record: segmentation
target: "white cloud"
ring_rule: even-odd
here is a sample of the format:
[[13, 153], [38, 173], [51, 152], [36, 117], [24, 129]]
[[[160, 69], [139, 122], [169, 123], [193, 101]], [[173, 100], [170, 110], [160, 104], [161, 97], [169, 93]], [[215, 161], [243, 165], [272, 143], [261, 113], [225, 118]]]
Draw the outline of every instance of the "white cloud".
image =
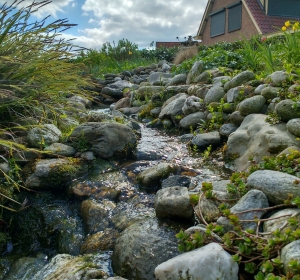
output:
[[[53, 16], [53, 17], [57, 18], [57, 13], [60, 12], [64, 13], [65, 12], [63, 8], [64, 8], [70, 4], [72, 5], [76, 4], [75, 0], [51, 0], [51, 3], [48, 4], [38, 9], [34, 14], [35, 16], [39, 18], [43, 18], [49, 15]], [[20, 3], [17, 7], [21, 8], [26, 7], [27, 7], [33, 3], [33, 0], [24, 0], [24, 1]], [[8, 5], [10, 1], [4, 0], [0, 0], [0, 4], [8, 3]]]
[[91, 38], [91, 35], [97, 42], [116, 41], [125, 38], [132, 42], [138, 43], [139, 47], [148, 47], [151, 41], [177, 41], [177, 35], [182, 40], [189, 35], [196, 35], [206, 4], [207, 0], [192, 0], [188, 1], [178, 0], [171, 0], [167, 1], [163, 0], [144, 1], [134, 0], [86, 0], [82, 6], [82, 10], [84, 15], [89, 17], [96, 28], [82, 30], [84, 36]]

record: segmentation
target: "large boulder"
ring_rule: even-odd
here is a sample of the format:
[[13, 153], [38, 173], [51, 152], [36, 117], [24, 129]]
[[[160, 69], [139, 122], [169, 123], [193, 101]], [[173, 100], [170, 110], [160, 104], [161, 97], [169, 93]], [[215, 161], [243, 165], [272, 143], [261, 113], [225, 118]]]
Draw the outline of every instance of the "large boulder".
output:
[[224, 97], [225, 93], [224, 89], [222, 87], [214, 86], [211, 88], [210, 88], [205, 96], [204, 100], [205, 104], [209, 104], [213, 102], [220, 102], [220, 100]]
[[170, 85], [172, 85], [185, 84], [186, 83], [187, 75], [185, 74], [177, 74], [179, 75], [175, 75], [170, 82]]
[[157, 280], [170, 280], [168, 279], [177, 280], [185, 279], [202, 280], [202, 279], [209, 280], [214, 280], [218, 279], [227, 280], [237, 280], [239, 268], [237, 263], [233, 261], [231, 255], [224, 250], [218, 243], [210, 243], [208, 245], [180, 255], [161, 264], [155, 268], [155, 275]]
[[282, 121], [287, 122], [292, 119], [300, 117], [300, 113], [299, 111], [294, 109], [294, 107], [296, 104], [297, 103], [292, 100], [288, 99], [287, 99], [280, 101], [275, 107], [275, 111]]
[[38, 148], [44, 148], [44, 146], [47, 146], [57, 142], [59, 142], [60, 138], [62, 135], [61, 131], [54, 125], [52, 124], [46, 124], [44, 125], [35, 127], [29, 130], [27, 136], [28, 145], [29, 147]]
[[156, 195], [154, 205], [157, 217], [164, 218], [186, 218], [190, 219], [193, 218], [194, 214], [192, 206], [190, 202], [190, 198], [189, 193], [187, 188], [178, 186], [173, 186], [175, 187], [170, 187], [159, 190]]
[[252, 72], [247, 70], [239, 74], [232, 78], [233, 79], [225, 83], [224, 88], [225, 91], [227, 91], [232, 88], [242, 85], [254, 79], [255, 79], [255, 74]]
[[69, 139], [74, 142], [83, 142], [94, 152], [96, 156], [103, 158], [109, 158], [113, 156], [126, 157], [130, 155], [133, 151], [137, 144], [137, 140], [135, 135], [132, 129], [125, 125], [117, 123], [104, 122], [100, 123], [96, 122], [89, 122], [81, 125], [76, 128], [72, 133]]
[[[240, 220], [253, 220], [257, 218], [261, 218], [265, 211], [256, 211], [253, 209], [260, 209], [269, 207], [268, 200], [266, 196], [262, 191], [256, 190], [251, 190], [245, 194], [232, 208], [230, 208], [231, 213], [236, 214], [234, 213], [245, 212], [237, 215]], [[226, 231], [232, 230], [233, 226], [230, 221], [227, 217], [220, 217], [217, 221], [217, 223], [223, 226]], [[257, 228], [257, 223], [253, 222], [241, 222], [243, 229], [251, 229], [255, 231]]]
[[225, 152], [226, 157], [234, 160], [234, 168], [239, 171], [246, 170], [249, 165], [249, 157], [253, 157], [256, 162], [260, 162], [263, 156], [275, 155], [279, 153], [289, 146], [300, 146], [300, 142], [296, 140], [296, 136], [287, 131], [285, 122], [274, 125], [272, 125], [266, 121], [267, 116], [262, 114], [252, 114], [247, 116], [246, 116], [239, 128], [229, 136], [227, 143], [227, 148]]
[[171, 118], [174, 123], [176, 123], [179, 121], [175, 118], [177, 118], [177, 116], [182, 116], [183, 114], [182, 108], [188, 96], [185, 94], [183, 92], [172, 97], [165, 102], [159, 116], [160, 119], [167, 118]]
[[191, 96], [187, 98], [182, 109], [183, 113], [186, 115], [196, 112], [198, 112], [204, 109], [205, 107], [204, 103], [202, 101], [199, 97], [193, 96]]
[[178, 125], [184, 129], [194, 129], [198, 127], [200, 123], [206, 120], [206, 113], [202, 112], [197, 112], [190, 114], [181, 119]]
[[179, 254], [177, 246], [177, 241], [175, 236], [176, 232], [166, 227], [163, 223], [159, 223], [156, 219], [147, 219], [143, 221], [136, 223], [125, 229], [117, 239], [115, 245], [112, 257], [112, 266], [116, 274], [132, 280], [155, 280], [154, 271], [155, 267]]
[[140, 173], [139, 173], [137, 177], [137, 181], [143, 186], [147, 188], [152, 188], [158, 185], [164, 179], [174, 172], [175, 170], [174, 166], [171, 165], [167, 163], [162, 162], [152, 167], [148, 168]]
[[35, 280], [39, 280], [43, 279], [47, 280], [54, 279], [75, 280], [90, 279], [104, 279], [107, 277], [112, 276], [111, 270], [109, 262], [109, 257], [107, 253], [100, 253], [96, 254], [92, 254], [80, 256], [73, 256], [65, 254], [56, 255], [51, 261], [51, 262], [46, 265], [30, 279]]
[[211, 145], [213, 146], [217, 146], [221, 144], [221, 139], [220, 135], [218, 131], [212, 131], [214, 132], [210, 132], [201, 134], [197, 134], [197, 135], [193, 137], [192, 141], [192, 145], [196, 145], [198, 148], [203, 149], [204, 149]]
[[298, 261], [299, 264], [300, 258], [300, 240], [296, 240], [283, 247], [281, 251], [280, 257], [283, 263], [283, 265], [285, 273], [292, 272], [293, 272], [293, 267], [292, 267], [288, 264], [292, 261]]
[[243, 101], [238, 104], [237, 109], [241, 114], [241, 115], [246, 116], [250, 114], [256, 113], [260, 113], [262, 110], [265, 104], [266, 100], [263, 96], [259, 95], [244, 99]]
[[31, 189], [42, 189], [53, 190], [57, 189], [66, 188], [71, 182], [74, 179], [78, 176], [87, 171], [87, 167], [82, 160], [70, 158], [60, 158], [58, 159], [43, 159], [30, 163], [24, 167], [23, 172], [25, 178], [26, 186]]
[[193, 65], [187, 76], [186, 84], [188, 85], [194, 82], [195, 82], [196, 78], [202, 73], [204, 69], [204, 65], [202, 61], [196, 61]]
[[148, 79], [151, 86], [156, 86], [167, 85], [165, 84], [170, 83], [173, 77], [173, 75], [168, 73], [158, 72], [153, 72], [149, 77]]
[[292, 119], [288, 121], [286, 125], [288, 130], [289, 131], [293, 134], [298, 137], [300, 137], [300, 118], [294, 118], [296, 119]]
[[287, 199], [289, 194], [291, 194], [295, 197], [300, 196], [300, 191], [299, 184], [295, 183], [300, 179], [298, 177], [285, 173], [277, 171], [269, 170], [258, 170], [253, 173], [249, 176], [247, 180], [247, 184], [248, 188], [252, 189], [256, 189], [264, 192], [268, 199], [270, 203], [277, 205], [278, 204], [283, 204], [286, 199]]

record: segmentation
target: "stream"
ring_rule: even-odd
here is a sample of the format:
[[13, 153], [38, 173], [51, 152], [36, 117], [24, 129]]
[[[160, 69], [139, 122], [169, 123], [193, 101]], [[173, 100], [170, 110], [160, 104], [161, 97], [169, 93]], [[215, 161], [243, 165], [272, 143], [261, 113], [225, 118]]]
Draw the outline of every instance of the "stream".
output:
[[[29, 279], [54, 256], [63, 253], [77, 255], [93, 251], [85, 241], [87, 237], [100, 231], [107, 232], [110, 237], [106, 242], [106, 247], [102, 249], [102, 256], [100, 261], [104, 263], [109, 274], [113, 275], [110, 257], [112, 253], [115, 232], [120, 232], [130, 224], [149, 216], [155, 216], [154, 205], [155, 192], [162, 186], [158, 185], [146, 190], [137, 184], [136, 179], [137, 174], [149, 167], [154, 166], [162, 162], [170, 163], [176, 166], [176, 172], [160, 183], [165, 187], [178, 182], [184, 186], [188, 187], [190, 192], [198, 192], [202, 181], [216, 181], [230, 178], [231, 171], [225, 168], [221, 158], [216, 158], [204, 160], [201, 154], [191, 151], [178, 135], [171, 135], [163, 131], [149, 128], [141, 123], [141, 136], [134, 156], [126, 160], [107, 160], [97, 159], [90, 168], [90, 172], [84, 176], [73, 181], [67, 193], [63, 192], [33, 192], [29, 193], [24, 191], [19, 194], [20, 199], [28, 199], [30, 206], [16, 215], [12, 214], [10, 219], [14, 221], [9, 229], [11, 240], [5, 253], [0, 258], [0, 279]], [[94, 198], [97, 202], [101, 202], [106, 205], [101, 211], [101, 217], [85, 217], [82, 203], [88, 198]]]

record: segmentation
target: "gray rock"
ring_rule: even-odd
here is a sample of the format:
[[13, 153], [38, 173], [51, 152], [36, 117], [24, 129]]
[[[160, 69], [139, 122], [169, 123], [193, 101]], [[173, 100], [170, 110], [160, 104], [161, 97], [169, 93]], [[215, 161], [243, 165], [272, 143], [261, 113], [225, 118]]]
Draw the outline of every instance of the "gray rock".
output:
[[[250, 190], [229, 210], [234, 214], [237, 214], [240, 220], [252, 220], [256, 218], [261, 218], [265, 211], [257, 211], [252, 209], [260, 209], [269, 207], [268, 200], [266, 196], [262, 191], [256, 190]], [[229, 219], [226, 217], [221, 217], [217, 220], [217, 224], [223, 225], [225, 230], [229, 231], [233, 229], [233, 225], [231, 225]], [[251, 229], [255, 231], [257, 228], [257, 223], [253, 222], [241, 222], [242, 228], [245, 229]], [[238, 214], [238, 212], [248, 211], [249, 210], [253, 210], [249, 212]]]
[[29, 130], [27, 135], [27, 139], [29, 147], [38, 148], [40, 148], [44, 146], [44, 145], [48, 146], [54, 143], [59, 142], [59, 140], [62, 135], [61, 131], [54, 125], [52, 124], [46, 124], [41, 126], [35, 127]]
[[39, 255], [41, 256], [35, 258], [33, 257], [23, 257], [19, 259], [13, 263], [11, 268], [5, 278], [7, 280], [26, 279], [30, 279], [46, 265], [45, 257], [48, 257], [45, 255]]
[[185, 84], [186, 83], [187, 75], [185, 74], [180, 74], [176, 75], [171, 79], [170, 84], [172, 86], [181, 84]]
[[194, 136], [194, 134], [185, 134], [181, 136], [180, 139], [181, 142], [186, 143], [192, 140]]
[[224, 84], [224, 90], [227, 91], [232, 88], [239, 86], [248, 82], [254, 79], [255, 79], [255, 75], [253, 72], [246, 70], [248, 71], [245, 71], [232, 78], [233, 79]]
[[210, 145], [216, 146], [221, 144], [221, 138], [219, 132], [215, 131], [214, 132], [210, 132], [196, 135], [192, 140], [192, 144], [197, 146], [198, 148], [203, 149], [207, 148]]
[[274, 113], [275, 111], [276, 105], [281, 101], [279, 97], [277, 98], [272, 99], [268, 106], [267, 111], [268, 115], [270, 113]]
[[226, 123], [228, 124], [224, 124], [220, 127], [219, 132], [222, 137], [224, 137], [228, 138], [230, 134], [237, 130], [238, 129], [238, 125], [237, 127], [236, 125], [231, 123]]
[[231, 77], [229, 76], [221, 76], [213, 78], [212, 83], [213, 86], [216, 86], [223, 87], [225, 83], [231, 80]]
[[283, 265], [285, 273], [292, 272], [292, 268], [289, 266], [289, 262], [293, 260], [297, 260], [299, 263], [300, 259], [300, 240], [296, 240], [283, 247], [281, 251], [280, 257], [283, 263]]
[[246, 116], [240, 115], [242, 114], [238, 111], [235, 111], [231, 114], [230, 115], [229, 119], [231, 123], [235, 124], [236, 126], [240, 126], [242, 123], [245, 117]]
[[201, 85], [196, 91], [193, 95], [194, 95], [204, 100], [205, 97], [210, 88], [214, 87], [211, 85]]
[[161, 107], [156, 107], [150, 111], [150, 115], [154, 117], [158, 117], [161, 111]]
[[169, 65], [167, 64], [169, 63], [164, 63], [162, 66], [162, 71], [166, 73], [167, 72], [170, 70], [171, 66]]
[[162, 122], [162, 126], [166, 129], [172, 128], [174, 125], [174, 124], [171, 120], [167, 119], [163, 119]]
[[260, 113], [262, 110], [266, 102], [266, 100], [263, 96], [257, 95], [243, 100], [243, 101], [238, 104], [237, 109], [242, 115], [246, 116], [250, 114]]
[[167, 163], [162, 162], [155, 166], [149, 168], [145, 170], [138, 174], [137, 179], [137, 180], [142, 186], [147, 187], [153, 187], [158, 184], [159, 184], [162, 179], [164, 179], [174, 172], [175, 170], [174, 166], [171, 165]]
[[267, 84], [262, 84], [258, 86], [257, 86], [254, 91], [255, 96], [256, 95], [260, 95], [263, 89], [269, 85]]
[[170, 94], [175, 95], [181, 93], [187, 93], [190, 86], [188, 85], [180, 85], [172, 86], [170, 85], [165, 88], [164, 94], [167, 95], [172, 95]]
[[77, 95], [75, 95], [73, 96], [69, 98], [68, 97], [68, 102], [75, 103], [79, 103], [83, 105], [85, 109], [86, 108], [91, 108], [92, 106], [92, 102], [88, 99], [83, 96]]
[[187, 188], [182, 187], [178, 186], [173, 186], [175, 187], [170, 187], [159, 190], [156, 194], [155, 199], [154, 207], [156, 212], [156, 216], [162, 218], [184, 218], [189, 219], [193, 218], [194, 214], [193, 212], [193, 208], [190, 202], [190, 198], [189, 193]]
[[300, 142], [296, 140], [296, 136], [287, 131], [285, 122], [274, 125], [272, 125], [266, 121], [267, 116], [260, 114], [252, 114], [247, 116], [246, 116], [243, 122], [238, 129], [229, 136], [227, 143], [227, 148], [224, 155], [229, 158], [235, 158], [234, 163], [235, 168], [239, 171], [246, 170], [249, 165], [249, 157], [253, 157], [256, 162], [260, 162], [263, 156], [267, 156], [280, 153], [281, 151], [290, 146], [300, 146]]
[[119, 109], [124, 115], [129, 116], [137, 114], [142, 110], [142, 106], [138, 107], [133, 107], [123, 108]]
[[227, 280], [237, 280], [239, 268], [237, 263], [233, 261], [231, 255], [224, 250], [218, 243], [211, 243], [210, 244], [186, 253], [180, 255], [161, 264], [155, 268], [155, 273], [156, 279], [163, 280], [170, 280], [168, 279], [177, 280], [184, 279], [203, 280], [201, 279], [210, 280], [214, 280], [218, 279]]
[[[267, 218], [271, 219], [269, 220], [264, 222], [263, 225], [263, 231], [271, 233], [276, 231], [277, 230], [278, 230], [288, 222], [289, 216], [286, 215], [288, 215], [292, 216], [293, 215], [299, 215], [300, 211], [300, 209], [291, 208], [287, 208], [287, 209], [280, 210], [274, 214]], [[267, 238], [271, 238], [274, 236], [272, 235], [266, 235]], [[280, 231], [284, 231], [284, 229], [283, 229]]]
[[288, 194], [292, 194], [295, 197], [300, 196], [300, 190], [299, 185], [294, 183], [300, 178], [286, 173], [270, 170], [259, 170], [254, 172], [248, 177], [247, 182], [247, 187], [260, 190], [265, 193], [270, 203], [275, 204], [275, 205], [284, 203], [288, 196]]
[[136, 223], [125, 229], [117, 239], [112, 256], [112, 266], [115, 273], [132, 280], [137, 280], [141, 279], [148, 280], [154, 280], [154, 270], [156, 266], [169, 259], [174, 257], [179, 254], [177, 247], [177, 241], [175, 237], [176, 232], [162, 225], [155, 219], [148, 219], [141, 222]]
[[169, 118], [169, 117], [174, 121], [172, 122], [177, 123], [176, 116], [182, 116], [183, 114], [182, 108], [188, 96], [186, 94], [182, 93], [180, 94], [178, 94], [172, 97], [165, 102], [159, 115], [159, 118]]
[[38, 161], [31, 163], [24, 167], [24, 171], [23, 169], [26, 185], [27, 187], [33, 189], [45, 189], [49, 190], [65, 188], [71, 183], [71, 180], [79, 176], [86, 171], [87, 167], [83, 165], [83, 161], [66, 158], [59, 158], [57, 159], [42, 159]]
[[204, 110], [205, 106], [201, 99], [199, 97], [193, 96], [189, 96], [185, 101], [184, 106], [183, 104], [182, 110], [185, 116], [192, 113], [197, 112]]
[[226, 94], [228, 104], [229, 103], [231, 103], [240, 101], [241, 97], [245, 96], [244, 95], [244, 87], [242, 86], [238, 86], [233, 88], [232, 88], [228, 90]]
[[162, 188], [175, 187], [173, 186], [189, 187], [190, 182], [191, 182], [190, 178], [186, 176], [176, 175], [172, 175], [162, 181], [161, 186]]
[[206, 104], [210, 104], [212, 102], [220, 102], [223, 97], [224, 97], [225, 93], [224, 89], [221, 87], [213, 86], [215, 87], [210, 88], [205, 96], [204, 101]]
[[88, 200], [84, 200], [81, 204], [81, 208], [80, 210], [82, 218], [87, 228], [89, 234], [93, 234], [99, 231], [103, 231], [107, 228], [109, 227], [111, 220], [111, 214], [113, 210], [116, 206], [116, 204], [111, 201], [105, 200], [103, 200], [99, 203], [94, 200], [90, 199], [86, 199]]
[[180, 120], [179, 125], [181, 127], [184, 129], [188, 129], [193, 128], [193, 129], [195, 128], [200, 124], [201, 120], [206, 120], [206, 114], [202, 112], [196, 112], [191, 114], [190, 114]]
[[110, 87], [110, 85], [109, 85], [105, 87], [104, 87], [101, 92], [102, 94], [107, 95], [111, 97], [116, 99], [120, 99], [123, 98], [123, 91], [121, 89], [117, 88]]
[[164, 87], [163, 86], [159, 86], [155, 85], [157, 86], [142, 86], [136, 91], [135, 98], [137, 98], [141, 100], [145, 100], [146, 98], [150, 99], [153, 95], [162, 93], [164, 91]]
[[212, 77], [210, 73], [206, 71], [204, 72], [202, 72], [199, 76], [195, 78], [194, 82], [197, 83], [203, 83], [207, 84], [211, 82], [211, 77]]
[[131, 107], [130, 106], [131, 101], [129, 97], [125, 97], [121, 99], [114, 105], [114, 106], [113, 110], [117, 110], [121, 108]]
[[39, 280], [43, 279], [47, 280], [54, 279], [75, 280], [90, 279], [102, 279], [106, 277], [111, 276], [111, 271], [109, 259], [109, 255], [106, 253], [99, 253], [97, 254], [92, 254], [81, 256], [73, 256], [65, 254], [56, 255], [50, 262], [50, 263], [46, 265], [36, 274], [30, 279], [35, 280]]
[[289, 81], [289, 74], [284, 71], [275, 71], [266, 78], [266, 81], [271, 83], [272, 85], [276, 87], [277, 86], [281, 86], [285, 83]]
[[261, 94], [266, 100], [272, 100], [277, 97], [278, 97], [279, 93], [282, 89], [283, 88], [277, 87], [267, 86], [262, 89]]
[[150, 208], [142, 205], [143, 204], [139, 204], [137, 208], [135, 203], [118, 202], [117, 207], [116, 207], [111, 214], [111, 220], [113, 224], [118, 231], [122, 231], [124, 230], [133, 224], [137, 222], [139, 222], [146, 219], [147, 218], [154, 218], [155, 216], [155, 212], [154, 208]]
[[287, 122], [286, 126], [288, 130], [289, 131], [293, 134], [298, 137], [300, 137], [300, 118], [294, 118], [296, 119], [292, 119]]
[[71, 146], [60, 143], [54, 143], [44, 148], [44, 151], [49, 151], [53, 156], [58, 156], [56, 155], [62, 156], [71, 157], [75, 155], [76, 154], [76, 150]]
[[296, 103], [293, 101], [289, 99], [287, 99], [280, 101], [275, 107], [275, 111], [282, 121], [287, 122], [292, 119], [296, 118], [300, 118], [300, 112], [295, 110], [293, 107]]
[[194, 80], [203, 72], [204, 66], [203, 62], [201, 61], [196, 61], [193, 65], [187, 76], [186, 84], [188, 85], [196, 81]]
[[160, 72], [154, 72], [149, 76], [148, 80], [151, 86], [159, 86], [167, 84], [165, 83], [170, 83], [173, 77], [173, 75], [171, 74]]
[[95, 155], [102, 158], [108, 158], [114, 156], [122, 157], [126, 157], [131, 154], [135, 147], [137, 143], [136, 137], [132, 129], [125, 125], [117, 123], [102, 122], [102, 123], [93, 122], [89, 122], [81, 125], [76, 128], [75, 129], [70, 136], [70, 141], [82, 141], [90, 146]]

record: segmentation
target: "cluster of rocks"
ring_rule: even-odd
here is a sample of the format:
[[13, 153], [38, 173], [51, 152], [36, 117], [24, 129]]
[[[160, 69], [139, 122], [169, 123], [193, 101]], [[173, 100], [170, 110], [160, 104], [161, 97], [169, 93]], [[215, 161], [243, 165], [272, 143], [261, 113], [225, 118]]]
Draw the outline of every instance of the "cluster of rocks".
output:
[[[288, 148], [300, 151], [300, 113], [297, 109], [298, 103], [290, 99], [281, 100], [280, 94], [294, 77], [282, 71], [275, 72], [263, 81], [256, 81], [254, 73], [246, 71], [234, 76], [228, 76], [218, 69], [205, 71], [202, 62], [198, 60], [189, 73], [174, 76], [168, 72], [170, 66], [165, 62], [124, 72], [120, 75], [107, 74], [104, 80], [99, 80], [94, 98], [100, 108], [109, 108], [110, 115], [99, 112], [88, 112], [92, 102], [80, 96], [71, 96], [67, 103], [81, 112], [79, 117], [85, 120], [82, 124], [76, 123], [73, 110], [61, 125], [77, 125], [70, 136], [68, 142], [62, 142], [60, 129], [52, 124], [45, 124], [33, 128], [19, 141], [31, 148], [44, 148], [44, 157], [37, 160], [33, 151], [15, 155], [18, 162], [23, 162], [23, 178], [29, 188], [39, 191], [47, 190], [54, 191], [66, 190], [72, 195], [83, 200], [80, 204], [80, 211], [89, 235], [86, 239], [77, 231], [70, 231], [51, 218], [51, 230], [59, 230], [58, 240], [60, 253], [45, 265], [45, 259], [22, 259], [23, 267], [30, 266], [32, 262], [38, 263], [30, 279], [60, 279], [54, 275], [63, 275], [64, 279], [125, 279], [120, 277], [107, 278], [113, 274], [101, 261], [109, 256], [97, 255], [99, 251], [113, 250], [112, 265], [115, 274], [130, 279], [238, 279], [239, 267], [219, 244], [223, 241], [217, 235], [214, 242], [191, 252], [180, 254], [177, 248], [176, 231], [166, 221], [183, 219], [192, 224], [194, 211], [190, 203], [190, 194], [200, 191], [201, 184], [193, 185], [182, 176], [166, 183], [176, 171], [177, 166], [166, 161], [137, 173], [137, 182], [146, 189], [163, 182], [163, 188], [155, 193], [154, 209], [140, 202], [142, 198], [133, 198], [129, 215], [121, 202], [115, 202], [122, 192], [122, 182], [118, 188], [98, 185], [94, 182], [79, 184], [70, 184], [71, 180], [87, 173], [92, 162], [99, 159], [106, 163], [97, 172], [101, 175], [114, 168], [106, 159], [125, 158], [133, 153], [140, 135], [140, 125], [129, 117], [136, 118], [138, 113], [150, 108], [149, 113], [152, 119], [143, 120], [147, 127], [180, 127], [183, 132], [181, 139], [202, 149], [226, 142], [225, 157], [233, 159], [233, 167], [238, 171], [247, 170], [249, 155], [258, 162], [263, 156], [276, 155], [282, 152], [288, 153]], [[244, 220], [261, 218], [266, 212], [256, 210], [273, 205], [282, 204], [289, 194], [300, 197], [299, 178], [282, 172], [261, 169], [251, 174], [247, 181], [248, 192], [236, 203], [232, 205], [231, 211]], [[232, 230], [232, 224], [220, 213], [218, 201], [203, 198], [195, 209], [201, 212], [208, 222], [215, 222], [228, 231]], [[263, 232], [271, 232], [282, 228], [287, 219], [286, 215], [298, 215], [299, 210], [291, 208], [274, 213], [274, 217], [284, 217], [264, 223]], [[285, 271], [289, 271], [288, 262], [293, 258], [300, 259], [300, 241], [294, 241], [283, 248], [281, 255]], [[186, 132], [190, 130], [196, 131], [199, 125], [215, 119], [223, 120], [224, 124], [212, 132], [197, 134]], [[213, 181], [213, 191], [218, 199], [228, 199], [227, 180]], [[269, 112], [275, 113], [283, 121], [277, 124], [270, 124], [267, 120]], [[15, 279], [21, 265], [15, 263], [7, 279]], [[186, 229], [186, 233], [206, 231], [204, 224]], [[299, 92], [300, 85], [296, 84], [287, 88], [291, 95]], [[257, 227], [255, 223], [244, 222], [244, 229]], [[74, 223], [77, 228], [79, 223], [69, 221], [68, 215], [64, 214], [67, 223]], [[9, 172], [9, 166], [3, 163], [0, 168]], [[57, 218], [62, 213], [52, 209]], [[43, 212], [52, 212], [44, 206]], [[153, 104], [163, 104], [153, 109]], [[120, 174], [119, 182], [123, 181]]]

